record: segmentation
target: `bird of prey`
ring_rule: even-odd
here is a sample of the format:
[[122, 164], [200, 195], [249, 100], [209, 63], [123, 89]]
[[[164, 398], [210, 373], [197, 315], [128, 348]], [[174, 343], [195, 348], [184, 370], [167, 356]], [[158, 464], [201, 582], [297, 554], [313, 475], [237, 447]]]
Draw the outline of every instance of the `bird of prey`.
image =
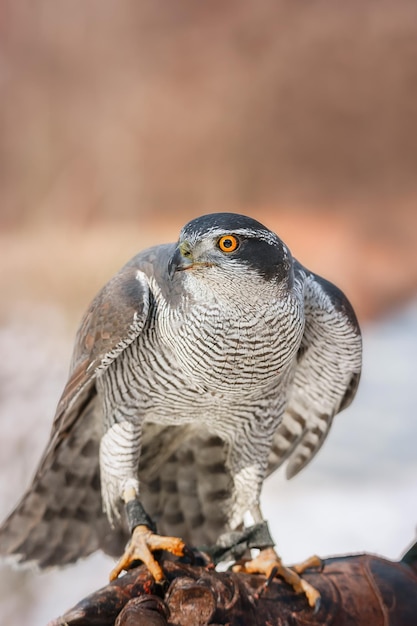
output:
[[326, 437], [335, 415], [349, 405], [355, 394], [361, 371], [361, 336], [353, 309], [340, 289], [302, 266], [278, 236], [251, 217], [230, 213], [217, 213], [198, 217], [184, 226], [176, 244], [159, 245], [138, 253], [102, 288], [85, 314], [77, 334], [69, 378], [57, 408], [50, 439], [30, 487], [0, 529], [0, 553], [45, 567], [70, 563], [99, 549], [121, 557], [110, 577], [115, 578], [135, 560], [143, 560], [158, 581], [164, 574], [153, 552], [162, 549], [181, 556], [187, 544], [222, 544], [222, 538], [245, 532], [247, 522], [263, 529], [259, 556], [239, 567], [241, 571], [277, 572], [298, 591], [303, 591], [313, 607], [319, 595], [295, 570], [284, 567], [275, 551], [259, 504], [262, 485], [266, 477], [287, 460], [287, 477], [293, 477], [314, 457]]

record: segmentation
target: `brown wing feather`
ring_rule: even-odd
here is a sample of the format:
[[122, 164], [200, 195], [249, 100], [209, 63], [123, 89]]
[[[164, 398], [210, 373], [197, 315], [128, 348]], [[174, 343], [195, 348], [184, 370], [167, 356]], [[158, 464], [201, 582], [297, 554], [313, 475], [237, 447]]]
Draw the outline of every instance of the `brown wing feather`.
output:
[[119, 551], [121, 537], [109, 527], [107, 520], [102, 513], [98, 451], [101, 432], [100, 416], [97, 410], [95, 382], [98, 371], [106, 367], [141, 331], [147, 320], [150, 301], [150, 293], [146, 279], [141, 270], [144, 256], [143, 252], [125, 266], [99, 293], [85, 315], [78, 331], [69, 378], [58, 405], [49, 442], [31, 485], [15, 509], [0, 528], [0, 554], [17, 554], [21, 560], [36, 561], [42, 566], [71, 562], [101, 547], [111, 553]]
[[52, 436], [48, 450], [53, 446], [59, 445], [59, 441], [67, 435], [78, 415], [78, 410], [70, 410], [76, 405], [80, 406], [94, 384], [98, 368], [105, 368], [141, 333], [147, 319], [150, 301], [149, 288], [138, 266], [139, 254], [107, 283], [93, 301], [83, 318], [77, 334], [71, 365], [70, 376], [58, 405], [52, 429]]

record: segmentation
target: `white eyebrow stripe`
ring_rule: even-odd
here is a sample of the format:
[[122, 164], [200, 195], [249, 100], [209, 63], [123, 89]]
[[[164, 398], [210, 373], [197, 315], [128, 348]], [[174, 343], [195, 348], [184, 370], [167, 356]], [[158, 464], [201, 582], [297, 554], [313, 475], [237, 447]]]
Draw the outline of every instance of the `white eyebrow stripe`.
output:
[[256, 229], [243, 228], [229, 229], [213, 227], [206, 230], [204, 234], [200, 233], [195, 234], [196, 239], [207, 236], [220, 237], [228, 234], [232, 234], [244, 236], [251, 238], [261, 239], [274, 246], [279, 240], [275, 233], [266, 229]]

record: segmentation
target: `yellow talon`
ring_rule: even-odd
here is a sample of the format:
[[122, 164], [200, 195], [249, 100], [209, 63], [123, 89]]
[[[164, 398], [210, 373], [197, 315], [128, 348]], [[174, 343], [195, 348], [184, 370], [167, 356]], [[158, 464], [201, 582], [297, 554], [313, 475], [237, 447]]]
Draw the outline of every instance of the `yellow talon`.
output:
[[129, 569], [133, 562], [139, 560], [145, 564], [156, 581], [158, 582], [164, 579], [164, 574], [159, 564], [151, 553], [158, 550], [165, 550], [177, 556], [183, 556], [186, 544], [179, 538], [156, 535], [146, 526], [141, 525], [134, 528], [131, 538], [126, 548], [124, 553], [110, 574], [110, 581], [115, 580], [123, 570]]
[[236, 572], [257, 573], [264, 574], [268, 580], [275, 569], [277, 575], [287, 582], [297, 593], [304, 593], [311, 607], [317, 609], [321, 599], [319, 591], [298, 575], [310, 567], [317, 566], [319, 561], [318, 557], [313, 557], [301, 565], [290, 568], [283, 565], [281, 560], [273, 548], [266, 548], [255, 558], [242, 564], [235, 565], [232, 570]]

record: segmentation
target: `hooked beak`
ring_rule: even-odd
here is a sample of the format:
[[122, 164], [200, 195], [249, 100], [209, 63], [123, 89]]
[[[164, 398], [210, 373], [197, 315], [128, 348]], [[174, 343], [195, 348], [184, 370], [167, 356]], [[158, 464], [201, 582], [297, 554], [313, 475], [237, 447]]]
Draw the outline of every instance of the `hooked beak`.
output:
[[180, 244], [176, 247], [175, 251], [169, 262], [168, 266], [168, 270], [169, 276], [172, 279], [176, 271], [183, 271], [192, 267], [194, 263], [194, 261], [191, 250], [191, 247], [189, 243], [185, 241]]
[[202, 261], [195, 261], [192, 251], [191, 245], [186, 240], [178, 245], [168, 264], [168, 269], [169, 277], [172, 279], [177, 271], [184, 271], [200, 267], [210, 267], [214, 265], [213, 263]]

